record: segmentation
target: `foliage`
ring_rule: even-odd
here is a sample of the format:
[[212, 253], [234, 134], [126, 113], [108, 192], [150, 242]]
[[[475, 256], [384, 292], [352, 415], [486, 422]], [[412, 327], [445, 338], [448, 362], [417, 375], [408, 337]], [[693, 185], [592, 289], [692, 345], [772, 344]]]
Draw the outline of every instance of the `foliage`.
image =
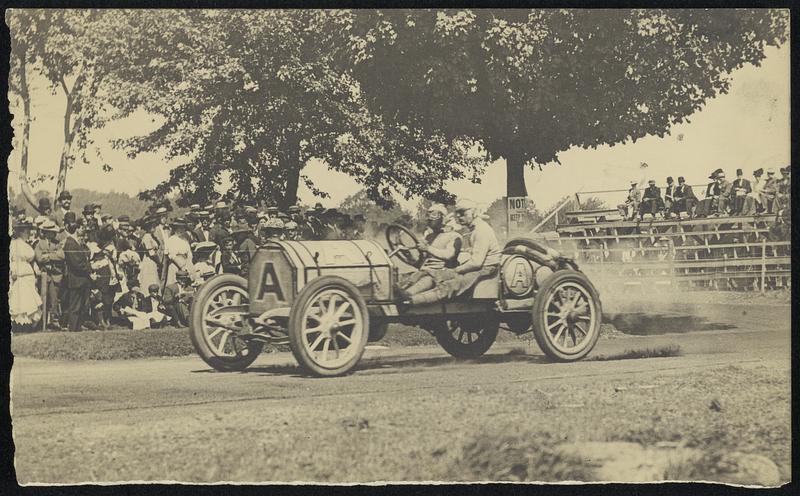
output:
[[[7, 18], [16, 50], [12, 54], [12, 67], [21, 67], [20, 61], [27, 61], [33, 70], [45, 77], [53, 92], [60, 91], [65, 95], [66, 103], [63, 119], [64, 141], [58, 171], [55, 197], [65, 188], [67, 171], [73, 166], [77, 158], [87, 161], [86, 153], [92, 149], [91, 131], [103, 126], [107, 120], [105, 109], [108, 93], [114, 90], [108, 75], [127, 63], [128, 41], [137, 30], [124, 11], [82, 9], [26, 9], [8, 11]], [[18, 84], [12, 84], [11, 89], [24, 97], [25, 89]], [[18, 82], [20, 78], [18, 74], [11, 79]]]
[[[72, 210], [79, 213], [83, 206], [93, 202], [98, 202], [102, 204], [102, 213], [107, 213], [116, 217], [123, 215], [127, 215], [132, 219], [140, 218], [146, 212], [148, 204], [147, 203], [127, 194], [113, 191], [109, 192], [101, 192], [78, 188], [80, 189], [69, 190], [72, 195]], [[25, 200], [22, 194], [18, 194], [9, 200], [11, 204], [21, 206], [27, 208]], [[35, 196], [36, 199], [43, 197], [49, 197], [45, 191], [38, 191]], [[29, 215], [36, 215], [31, 208], [28, 208]], [[52, 197], [50, 197], [52, 206]]]
[[594, 148], [600, 145], [621, 143], [652, 135], [665, 136], [673, 125], [684, 121], [710, 99], [728, 90], [731, 72], [747, 63], [760, 64], [766, 46], [783, 44], [788, 36], [788, 10], [752, 9], [683, 9], [601, 10], [563, 9], [509, 10], [397, 10], [352, 12], [346, 26], [350, 44], [341, 55], [349, 59], [370, 108], [387, 116], [448, 137], [468, 136], [480, 141], [488, 156], [507, 158], [509, 196], [525, 196], [523, 165], [531, 160], [540, 165], [558, 160], [558, 153], [573, 147]]
[[120, 110], [116, 118], [124, 117], [141, 108], [162, 119], [156, 131], [116, 143], [133, 155], [149, 151], [161, 151], [166, 159], [184, 162], [170, 171], [170, 178], [142, 196], [146, 198], [160, 196], [177, 189], [187, 202], [205, 203], [227, 176], [237, 200], [265, 199], [283, 205], [294, 204], [300, 179], [320, 197], [326, 192], [301, 173], [310, 158], [323, 159], [331, 169], [346, 173], [363, 185], [369, 197], [379, 203], [396, 192], [404, 195], [445, 196], [442, 186], [446, 180], [466, 178], [476, 180], [485, 162], [467, 155], [470, 143], [419, 131], [366, 111], [356, 81], [332, 58], [333, 48], [341, 44], [340, 33], [328, 27], [342, 16], [340, 11], [302, 10], [225, 11], [138, 11], [129, 14], [141, 30], [131, 41], [132, 64], [116, 74], [116, 90], [110, 101]]

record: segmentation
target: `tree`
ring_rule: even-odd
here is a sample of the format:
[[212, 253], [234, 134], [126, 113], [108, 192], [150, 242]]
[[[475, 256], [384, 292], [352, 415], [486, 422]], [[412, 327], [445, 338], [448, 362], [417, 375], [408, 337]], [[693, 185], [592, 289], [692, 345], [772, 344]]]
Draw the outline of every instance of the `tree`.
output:
[[284, 207], [296, 203], [300, 180], [321, 197], [326, 189], [312, 183], [301, 171], [311, 158], [323, 159], [331, 169], [347, 173], [363, 185], [369, 197], [389, 208], [393, 194], [444, 197], [443, 185], [446, 180], [466, 178], [476, 180], [486, 162], [468, 155], [472, 142], [426, 133], [367, 112], [357, 84], [332, 56], [343, 39], [330, 25], [341, 26], [342, 12], [314, 10], [276, 11], [201, 11], [135, 12], [140, 32], [131, 42], [132, 63], [118, 74], [112, 101], [122, 118], [141, 108], [161, 121], [155, 131], [116, 143], [131, 155], [160, 150], [166, 159], [184, 162], [171, 170], [169, 179], [141, 195], [145, 198], [156, 197], [177, 190], [185, 202], [205, 203], [228, 175], [232, 194], [241, 201], [266, 200]]
[[731, 71], [747, 63], [758, 64], [764, 57], [764, 47], [784, 43], [788, 35], [788, 10], [651, 9], [643, 10], [426, 10], [354, 11], [343, 25], [350, 41], [342, 57], [348, 58], [370, 109], [393, 120], [412, 123], [417, 128], [449, 138], [468, 136], [480, 141], [487, 156], [507, 159], [507, 196], [526, 196], [524, 172], [526, 164], [558, 162], [558, 153], [576, 146], [586, 148], [606, 144], [612, 145], [652, 135], [664, 136], [673, 125], [684, 121], [710, 99], [728, 90]]
[[23, 190], [27, 192], [27, 145], [30, 117], [30, 97], [26, 75], [30, 69], [43, 76], [50, 85], [53, 92], [60, 91], [65, 95], [66, 103], [63, 118], [63, 145], [57, 173], [56, 197], [64, 190], [68, 170], [73, 166], [78, 154], [85, 162], [92, 143], [91, 132], [106, 123], [104, 111], [110, 73], [126, 61], [127, 47], [126, 42], [136, 30], [128, 21], [126, 11], [63, 9], [26, 9], [9, 11], [7, 17], [12, 37], [12, 91], [18, 94], [22, 102], [23, 124], [21, 158], [21, 178]]

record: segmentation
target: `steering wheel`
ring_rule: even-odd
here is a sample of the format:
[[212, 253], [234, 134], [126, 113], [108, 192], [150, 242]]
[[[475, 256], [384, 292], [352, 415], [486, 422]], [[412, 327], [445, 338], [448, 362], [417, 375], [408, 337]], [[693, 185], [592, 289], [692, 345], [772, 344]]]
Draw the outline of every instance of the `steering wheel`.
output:
[[419, 247], [419, 242], [416, 236], [408, 229], [403, 226], [395, 224], [391, 224], [385, 229], [386, 240], [389, 247], [388, 257], [397, 255], [400, 260], [407, 264], [417, 268], [421, 267], [425, 257]]

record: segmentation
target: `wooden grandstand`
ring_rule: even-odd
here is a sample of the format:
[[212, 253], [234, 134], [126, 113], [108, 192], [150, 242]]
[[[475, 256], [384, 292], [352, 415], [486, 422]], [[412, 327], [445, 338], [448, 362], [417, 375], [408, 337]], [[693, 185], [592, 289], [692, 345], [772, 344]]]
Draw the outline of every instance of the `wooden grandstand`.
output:
[[589, 209], [561, 213], [560, 217], [566, 222], [556, 226], [557, 237], [550, 242], [553, 246], [576, 259], [584, 270], [600, 280], [625, 287], [662, 286], [677, 288], [702, 288], [763, 291], [767, 289], [790, 287], [791, 263], [791, 250], [787, 229], [780, 229], [781, 220], [776, 214], [734, 217], [728, 216], [677, 219], [647, 218], [642, 221], [625, 220], [616, 209]]

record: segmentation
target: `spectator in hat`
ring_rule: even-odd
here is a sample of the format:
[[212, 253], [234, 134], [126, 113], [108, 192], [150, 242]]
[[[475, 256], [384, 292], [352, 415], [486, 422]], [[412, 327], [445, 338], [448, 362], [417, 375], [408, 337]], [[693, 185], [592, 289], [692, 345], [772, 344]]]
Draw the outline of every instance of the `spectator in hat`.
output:
[[110, 224], [105, 224], [98, 230], [97, 239], [97, 251], [92, 260], [92, 268], [97, 277], [94, 282], [94, 289], [99, 290], [101, 306], [95, 322], [99, 328], [110, 329], [114, 297], [121, 289], [120, 281], [122, 278], [117, 269], [118, 254], [114, 243], [116, 232]]
[[93, 211], [93, 215], [97, 222], [98, 226], [102, 226], [104, 221], [102, 211], [102, 204], [99, 202], [94, 202], [90, 205], [92, 205]]
[[642, 221], [644, 214], [649, 213], [654, 220], [663, 202], [661, 197], [660, 188], [656, 187], [655, 180], [648, 180], [648, 187], [644, 190], [641, 204], [639, 210], [639, 217]]
[[141, 287], [146, 287], [152, 284], [160, 284], [160, 274], [164, 249], [162, 245], [158, 240], [156, 236], [156, 231], [160, 225], [158, 219], [153, 216], [145, 216], [142, 220], [142, 224], [145, 230], [141, 242], [142, 252], [140, 266], [139, 282]]
[[730, 208], [732, 203], [733, 191], [732, 183], [727, 180], [724, 171], [720, 171], [717, 175], [717, 180], [719, 187], [719, 193], [717, 215], [725, 215], [729, 214]]
[[717, 179], [717, 175], [723, 171], [720, 168], [710, 174], [709, 178], [711, 181], [707, 186], [705, 193], [705, 198], [698, 203], [696, 210], [696, 217], [706, 217], [714, 214], [717, 210], [720, 191]]
[[672, 208], [674, 201], [674, 195], [675, 187], [673, 178], [670, 176], [666, 177], [667, 187], [665, 188], [664, 197], [664, 209], [663, 209], [665, 218], [670, 218], [672, 213]]
[[254, 257], [258, 247], [253, 230], [246, 224], [239, 223], [232, 231], [231, 236], [234, 241], [238, 256], [240, 259], [240, 275], [247, 278], [250, 262]]
[[120, 278], [120, 283], [121, 291], [124, 292], [135, 286], [139, 286], [139, 276], [141, 264], [141, 258], [138, 252], [132, 246], [128, 239], [123, 238], [118, 241], [117, 250], [119, 254], [117, 260], [117, 267]]
[[625, 203], [618, 205], [617, 207], [621, 215], [627, 220], [633, 220], [639, 210], [639, 206], [641, 199], [641, 194], [638, 187], [638, 181], [634, 180], [631, 180]]
[[214, 263], [217, 273], [226, 273], [241, 274], [242, 268], [242, 263], [235, 247], [234, 239], [228, 234], [226, 235], [220, 238], [219, 248], [221, 249], [216, 252]]
[[686, 184], [684, 176], [678, 176], [678, 184], [673, 193], [673, 206], [672, 210], [680, 220], [681, 216], [681, 212], [686, 212], [690, 220], [693, 216], [697, 199], [690, 185]]
[[67, 234], [64, 244], [65, 267], [62, 288], [62, 314], [63, 322], [68, 330], [73, 331], [81, 330], [88, 306], [91, 283], [97, 277], [92, 271], [89, 258], [89, 250], [84, 241], [85, 228], [83, 219], [77, 219], [73, 212], [66, 212], [64, 219], [64, 228]]
[[59, 226], [63, 228], [64, 216], [67, 212], [71, 211], [72, 200], [72, 196], [69, 191], [64, 191], [59, 194], [57, 200], [57, 204], [56, 208], [53, 213], [54, 220]]
[[50, 199], [46, 197], [41, 197], [43, 198], [39, 198], [37, 211], [38, 211], [40, 215], [45, 216], [49, 218], [54, 218], [51, 204]]
[[745, 200], [752, 191], [751, 185], [749, 181], [743, 177], [743, 172], [741, 168], [736, 170], [736, 178], [732, 184], [732, 215], [741, 215], [745, 205]]
[[189, 273], [184, 270], [178, 270], [175, 274], [175, 278], [173, 282], [167, 284], [164, 290], [162, 301], [167, 314], [172, 320], [174, 324], [183, 327], [188, 326], [189, 307], [190, 305], [192, 292], [191, 287], [192, 283], [192, 279]]
[[187, 225], [185, 219], [181, 218], [177, 218], [171, 224], [172, 235], [166, 240], [165, 253], [168, 263], [167, 262], [166, 284], [172, 284], [175, 280], [177, 271], [182, 270], [189, 274], [193, 274], [193, 265], [191, 243], [187, 233]]
[[778, 214], [780, 215], [784, 212], [789, 212], [791, 204], [790, 200], [791, 192], [791, 185], [790, 166], [787, 166], [780, 169], [781, 179], [777, 181], [777, 191], [776, 202]]
[[762, 190], [763, 205], [767, 214], [773, 214], [774, 205], [777, 194], [777, 179], [774, 177], [775, 173], [774, 169], [770, 168], [767, 171], [767, 177], [764, 181], [764, 184]]
[[64, 268], [64, 251], [56, 237], [60, 229], [53, 220], [49, 219], [40, 226], [41, 238], [34, 249], [36, 262], [44, 274], [44, 284], [46, 295], [46, 320], [48, 328], [59, 329], [61, 316], [59, 298]]
[[9, 266], [11, 279], [8, 296], [9, 312], [12, 323], [23, 326], [38, 323], [41, 317], [42, 302], [37, 289], [37, 275], [34, 269], [35, 251], [28, 243], [28, 239], [33, 229], [33, 224], [23, 221], [18, 221], [12, 224], [12, 237], [9, 248]]

